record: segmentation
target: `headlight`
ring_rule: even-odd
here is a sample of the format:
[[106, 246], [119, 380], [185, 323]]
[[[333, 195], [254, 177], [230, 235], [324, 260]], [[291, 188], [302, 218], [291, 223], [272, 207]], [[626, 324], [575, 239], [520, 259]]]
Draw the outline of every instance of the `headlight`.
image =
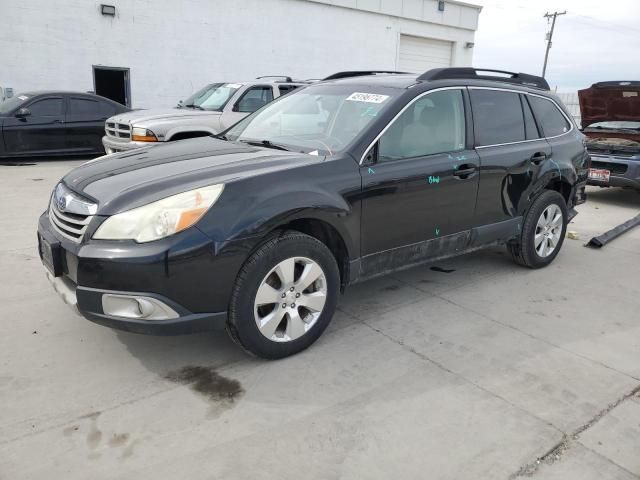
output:
[[195, 224], [218, 199], [224, 188], [224, 184], [217, 184], [174, 195], [146, 205], [111, 216], [103, 222], [93, 236], [94, 239], [114, 240], [132, 239], [139, 243], [147, 242], [160, 239], [184, 230]]
[[132, 141], [153, 142], [157, 142], [158, 140], [155, 134], [151, 131], [147, 129], [140, 127], [132, 127]]

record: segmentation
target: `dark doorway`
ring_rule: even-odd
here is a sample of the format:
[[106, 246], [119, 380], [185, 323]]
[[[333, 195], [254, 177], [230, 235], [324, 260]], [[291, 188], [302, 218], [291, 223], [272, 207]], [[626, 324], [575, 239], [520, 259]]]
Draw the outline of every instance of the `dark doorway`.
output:
[[130, 91], [129, 72], [128, 68], [93, 66], [94, 86], [94, 90], [96, 94], [113, 100], [128, 107], [131, 107]]

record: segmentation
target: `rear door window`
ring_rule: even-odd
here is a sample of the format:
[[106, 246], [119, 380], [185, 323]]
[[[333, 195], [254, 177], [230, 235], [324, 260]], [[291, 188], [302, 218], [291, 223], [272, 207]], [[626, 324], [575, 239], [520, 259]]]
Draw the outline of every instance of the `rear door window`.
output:
[[525, 141], [525, 126], [522, 108], [518, 93], [494, 90], [470, 89], [476, 141], [476, 146], [487, 146]]
[[528, 95], [533, 111], [545, 137], [551, 137], [561, 135], [567, 132], [571, 129], [571, 125], [556, 105], [552, 101], [542, 97]]
[[106, 117], [110, 117], [116, 114], [116, 108], [114, 105], [104, 101], [100, 101], [100, 110], [103, 118]]
[[38, 100], [28, 106], [32, 116], [45, 117], [50, 116], [54, 116], [54, 117], [62, 115], [63, 111], [63, 98], [48, 98], [46, 99]]
[[75, 97], [71, 97], [69, 103], [69, 109], [68, 114], [86, 120], [97, 120], [103, 117], [101, 111], [100, 104], [97, 100]]

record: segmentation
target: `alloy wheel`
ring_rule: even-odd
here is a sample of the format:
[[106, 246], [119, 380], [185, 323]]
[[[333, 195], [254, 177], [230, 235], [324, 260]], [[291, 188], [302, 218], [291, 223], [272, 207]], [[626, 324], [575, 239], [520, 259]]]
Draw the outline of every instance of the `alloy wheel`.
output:
[[325, 273], [317, 262], [305, 257], [292, 257], [278, 263], [264, 278], [260, 284], [255, 296], [254, 305], [254, 315], [256, 324], [261, 334], [272, 341], [281, 342], [286, 342], [298, 339], [313, 327], [322, 313], [327, 299], [327, 285]]
[[563, 228], [563, 213], [559, 206], [555, 204], [549, 204], [542, 213], [537, 222], [534, 239], [534, 244], [536, 252], [541, 258], [546, 258], [554, 252], [557, 246], [561, 236]]

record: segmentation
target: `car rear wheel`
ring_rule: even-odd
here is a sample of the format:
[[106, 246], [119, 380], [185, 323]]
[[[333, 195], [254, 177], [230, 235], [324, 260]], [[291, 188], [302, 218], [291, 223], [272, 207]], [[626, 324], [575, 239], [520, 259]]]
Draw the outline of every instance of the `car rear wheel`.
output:
[[332, 253], [323, 243], [313, 237], [298, 232], [288, 231], [273, 237], [261, 245], [248, 259], [238, 275], [231, 298], [227, 328], [232, 338], [248, 352], [261, 357], [272, 359], [285, 357], [303, 351], [317, 339], [328, 325], [335, 311], [340, 280], [338, 266]]
[[532, 268], [541, 268], [551, 263], [558, 254], [562, 246], [566, 231], [568, 214], [565, 201], [561, 194], [555, 191], [547, 190], [537, 197], [525, 217], [520, 236], [515, 242], [508, 244], [508, 248], [512, 256], [517, 263]]

